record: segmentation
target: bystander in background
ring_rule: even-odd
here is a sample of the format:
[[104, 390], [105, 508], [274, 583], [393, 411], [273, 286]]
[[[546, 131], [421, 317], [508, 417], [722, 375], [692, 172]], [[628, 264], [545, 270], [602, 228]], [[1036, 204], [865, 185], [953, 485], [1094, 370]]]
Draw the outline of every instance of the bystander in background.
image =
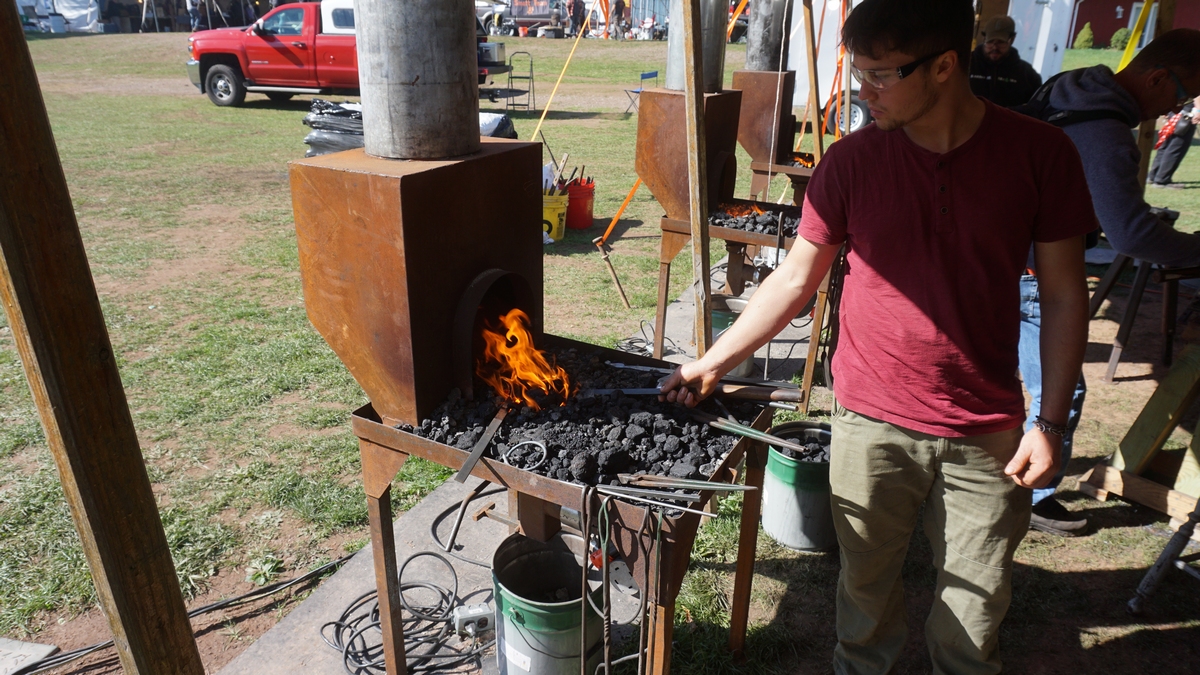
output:
[[1200, 96], [1179, 111], [1168, 118], [1168, 123], [1171, 127], [1165, 137], [1161, 137], [1153, 163], [1148, 174], [1148, 185], [1160, 187], [1180, 188], [1181, 185], [1173, 181], [1174, 173], [1186, 155], [1195, 136], [1196, 125], [1200, 120]]
[[972, 91], [978, 96], [1005, 107], [1012, 107], [1026, 103], [1043, 83], [1041, 77], [1030, 64], [1022, 60], [1017, 49], [1011, 46], [1016, 35], [1014, 20], [1010, 17], [1001, 15], [991, 18], [983, 28], [983, 41], [973, 52], [970, 65], [970, 81]]

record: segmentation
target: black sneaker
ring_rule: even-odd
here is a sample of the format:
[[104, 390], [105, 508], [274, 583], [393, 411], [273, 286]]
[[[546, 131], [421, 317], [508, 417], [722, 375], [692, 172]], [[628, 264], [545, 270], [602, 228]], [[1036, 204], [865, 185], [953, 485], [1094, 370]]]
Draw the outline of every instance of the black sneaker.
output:
[[1063, 537], [1077, 536], [1085, 532], [1087, 525], [1087, 520], [1068, 510], [1053, 497], [1048, 497], [1035, 504], [1032, 508], [1030, 527], [1039, 531]]

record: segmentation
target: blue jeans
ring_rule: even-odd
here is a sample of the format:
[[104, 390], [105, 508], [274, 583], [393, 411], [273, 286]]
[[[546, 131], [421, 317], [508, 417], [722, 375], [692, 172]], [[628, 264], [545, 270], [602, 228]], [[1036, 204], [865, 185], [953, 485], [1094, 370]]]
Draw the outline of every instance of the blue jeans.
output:
[[[1021, 312], [1019, 351], [1019, 367], [1025, 387], [1031, 397], [1029, 414], [1024, 429], [1028, 432], [1033, 426], [1033, 422], [1040, 413], [1042, 382], [1040, 339], [1040, 307], [1038, 282], [1035, 276], [1023, 275], [1020, 282]], [[1062, 464], [1056, 476], [1046, 487], [1033, 490], [1032, 503], [1036, 504], [1043, 499], [1052, 495], [1064, 476], [1067, 465], [1072, 456], [1073, 436], [1078, 425], [1086, 394], [1086, 385], [1082, 374], [1075, 389], [1066, 427], [1067, 431], [1063, 438], [1061, 454]]]

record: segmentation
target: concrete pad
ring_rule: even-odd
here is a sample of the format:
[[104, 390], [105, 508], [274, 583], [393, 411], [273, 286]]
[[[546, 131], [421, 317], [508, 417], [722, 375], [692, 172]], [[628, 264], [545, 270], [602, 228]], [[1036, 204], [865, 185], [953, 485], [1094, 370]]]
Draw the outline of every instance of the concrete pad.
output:
[[0, 637], [0, 675], [11, 675], [59, 651], [58, 646], [17, 641]]

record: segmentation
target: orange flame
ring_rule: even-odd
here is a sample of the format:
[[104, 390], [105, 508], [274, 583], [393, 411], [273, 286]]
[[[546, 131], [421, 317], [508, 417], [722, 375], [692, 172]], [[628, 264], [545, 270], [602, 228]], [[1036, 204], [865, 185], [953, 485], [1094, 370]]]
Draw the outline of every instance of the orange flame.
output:
[[747, 204], [738, 203], [740, 204], [719, 204], [718, 210], [734, 217], [740, 217], [752, 214], [757, 215], [761, 215], [766, 212], [754, 203]]
[[534, 348], [532, 337], [528, 329], [529, 317], [519, 309], [513, 309], [500, 318], [501, 326], [487, 326], [483, 332], [484, 352], [477, 366], [477, 375], [498, 394], [508, 400], [538, 410], [542, 409], [532, 396], [535, 391], [547, 396], [558, 393], [564, 406], [570, 390], [570, 382], [565, 370], [546, 358], [543, 353]]
[[793, 161], [803, 168], [813, 168], [815, 165], [815, 157], [812, 153], [800, 152], [794, 152], [792, 155], [792, 161]]

